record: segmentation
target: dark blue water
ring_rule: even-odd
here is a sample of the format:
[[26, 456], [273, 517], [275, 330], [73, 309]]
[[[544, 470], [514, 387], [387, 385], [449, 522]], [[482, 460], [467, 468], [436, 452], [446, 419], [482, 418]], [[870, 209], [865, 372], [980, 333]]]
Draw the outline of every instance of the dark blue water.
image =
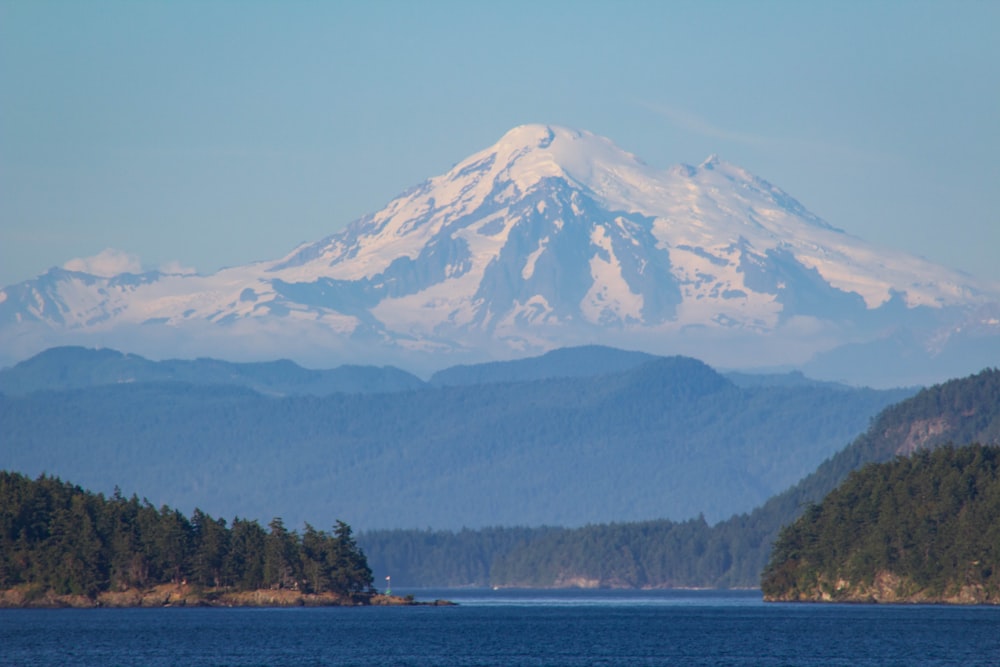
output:
[[0, 610], [0, 665], [690, 665], [1000, 665], [1000, 608], [928, 606], [782, 605], [760, 603], [758, 594], [656, 592], [635, 593], [449, 591], [418, 593], [418, 599], [450, 598], [460, 603], [458, 607], [263, 609]]

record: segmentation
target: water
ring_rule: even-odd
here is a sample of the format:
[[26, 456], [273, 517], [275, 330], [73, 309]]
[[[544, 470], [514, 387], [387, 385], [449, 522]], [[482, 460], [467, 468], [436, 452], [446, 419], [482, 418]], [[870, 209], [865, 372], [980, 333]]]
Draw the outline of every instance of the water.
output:
[[757, 593], [684, 592], [476, 591], [418, 591], [417, 599], [449, 598], [461, 604], [457, 607], [273, 609], [180, 609], [0, 610], [0, 665], [313, 665], [378, 665], [451, 666], [480, 665], [848, 665], [858, 667], [873, 665], [1000, 665], [1000, 608], [980, 607], [762, 604]]

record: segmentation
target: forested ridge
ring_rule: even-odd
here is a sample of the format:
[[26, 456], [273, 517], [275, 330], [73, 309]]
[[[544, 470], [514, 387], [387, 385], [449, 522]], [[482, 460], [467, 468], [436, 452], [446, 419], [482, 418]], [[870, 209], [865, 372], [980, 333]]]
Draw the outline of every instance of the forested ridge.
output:
[[0, 590], [26, 586], [32, 595], [78, 595], [92, 598], [103, 592], [142, 589], [169, 583], [225, 590], [289, 589], [312, 593], [331, 593], [353, 601], [362, 601], [373, 594], [373, 577], [363, 552], [357, 545], [348, 524], [338, 521], [329, 533], [307, 525], [302, 533], [287, 529], [280, 518], [273, 519], [265, 530], [256, 520], [234, 519], [231, 525], [197, 510], [189, 518], [169, 506], [155, 507], [133, 495], [129, 499], [117, 492], [109, 498], [45, 475], [34, 480], [20, 474], [0, 471]]
[[391, 572], [396, 580], [412, 585], [465, 585], [534, 586], [585, 585], [643, 587], [757, 587], [779, 531], [844, 481], [850, 473], [868, 463], [889, 461], [898, 455], [929, 450], [952, 443], [984, 443], [1000, 446], [1000, 370], [988, 369], [977, 374], [936, 385], [882, 411], [865, 432], [798, 483], [752, 511], [712, 524], [701, 518], [684, 522], [658, 521], [592, 525], [579, 528], [489, 528], [481, 530], [443, 531], [418, 530], [362, 531], [357, 539], [364, 547], [376, 576]]
[[1000, 448], [972, 445], [918, 451], [909, 457], [900, 457], [889, 463], [871, 464], [857, 471], [819, 503], [811, 506], [799, 519], [781, 532], [762, 580], [762, 591], [768, 600], [843, 600], [983, 602], [1000, 603]]
[[[42, 470], [88, 474], [142, 491], [151, 479], [178, 499], [204, 491], [237, 507], [261, 507], [258, 490], [305, 514], [342, 504], [329, 495], [335, 492], [382, 518], [417, 517], [399, 525], [435, 525], [427, 508], [457, 509], [494, 517], [506, 527], [447, 530], [378, 530], [362, 518], [357, 539], [376, 580], [390, 574], [398, 586], [488, 586], [756, 587], [778, 532], [862, 465], [952, 443], [1000, 444], [1000, 372], [992, 370], [932, 387], [878, 413], [867, 431], [796, 484], [754, 510], [715, 523], [692, 511], [696, 518], [591, 523], [577, 527], [545, 527], [533, 512], [561, 502], [575, 510], [608, 512], [626, 491], [669, 487], [675, 496], [695, 490], [717, 496], [754, 477], [734, 477], [740, 464], [775, 465], [833, 432], [843, 432], [845, 415], [864, 419], [893, 394], [831, 387], [739, 388], [695, 359], [656, 359], [627, 371], [594, 378], [566, 378], [432, 389], [383, 395], [267, 397], [246, 388], [144, 383], [0, 398], [0, 458], [34, 457]], [[82, 492], [147, 523], [180, 524], [182, 566], [165, 566], [152, 537], [144, 537], [141, 566], [131, 575], [113, 540], [126, 540], [100, 512], [90, 512], [95, 500], [75, 499], [56, 506], [58, 516], [88, 514], [90, 520], [51, 532], [47, 563], [67, 571], [83, 560], [72, 544], [97, 545], [97, 574], [38, 584], [68, 591], [177, 580], [241, 587], [245, 576], [264, 587], [295, 586], [309, 590], [306, 541], [337, 538], [309, 527], [300, 535], [276, 519], [265, 529], [256, 521], [236, 518], [230, 526], [196, 509], [189, 519], [162, 503]], [[252, 545], [292, 543], [289, 579], [280, 580], [255, 557], [249, 570], [240, 570], [238, 534], [252, 536]], [[29, 520], [3, 545], [0, 587], [26, 574], [24, 528], [42, 524]], [[227, 532], [227, 560], [207, 579], [203, 539], [220, 525]], [[647, 496], [644, 514], [663, 517], [678, 506]], [[58, 479], [42, 477], [32, 483], [60, 486]], [[798, 419], [792, 432], [779, 426]], [[693, 468], [708, 459], [714, 466]]]
[[404, 527], [450, 529], [496, 525], [582, 525], [599, 522], [668, 519], [683, 521], [702, 513], [712, 522], [751, 508], [795, 482], [864, 429], [874, 413], [910, 393], [824, 387], [738, 387], [700, 361], [679, 357], [655, 359], [624, 372], [594, 377], [551, 379], [422, 389], [383, 394], [273, 397], [243, 387], [137, 382], [0, 397], [0, 468], [36, 476], [46, 471], [108, 495], [116, 485], [190, 513], [196, 507], [217, 516], [245, 515], [264, 520], [276, 513], [296, 526], [307, 520], [331, 524], [333, 507], [367, 529]]

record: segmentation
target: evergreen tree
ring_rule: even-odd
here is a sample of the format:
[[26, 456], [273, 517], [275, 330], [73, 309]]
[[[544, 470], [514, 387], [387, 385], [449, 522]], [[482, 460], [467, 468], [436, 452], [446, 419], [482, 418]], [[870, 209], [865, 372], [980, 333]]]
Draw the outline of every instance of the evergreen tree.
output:
[[285, 527], [281, 518], [273, 518], [269, 525], [270, 531], [265, 540], [264, 565], [264, 585], [271, 588], [297, 588], [297, 571], [299, 563], [297, 539], [294, 532], [289, 532]]
[[332, 540], [328, 540], [328, 549], [327, 562], [330, 566], [329, 576], [331, 589], [338, 593], [354, 595], [361, 593], [370, 593], [373, 589], [373, 576], [363, 552], [357, 545], [350, 526], [339, 519], [334, 527]]

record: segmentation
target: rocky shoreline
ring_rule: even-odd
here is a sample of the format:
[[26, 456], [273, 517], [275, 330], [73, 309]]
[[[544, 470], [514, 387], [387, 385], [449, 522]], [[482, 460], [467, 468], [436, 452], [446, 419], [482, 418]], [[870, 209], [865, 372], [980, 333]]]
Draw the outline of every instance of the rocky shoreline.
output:
[[291, 607], [357, 606], [453, 606], [452, 602], [445, 600], [427, 602], [417, 601], [411, 596], [373, 595], [343, 596], [331, 593], [316, 594], [286, 589], [264, 589], [248, 591], [196, 587], [188, 584], [165, 584], [146, 589], [130, 589], [123, 591], [99, 593], [95, 596], [75, 595], [61, 595], [28, 586], [22, 586], [0, 591], [0, 608], [143, 608], [166, 607], [268, 607], [272, 608]]
[[980, 585], [951, 586], [945, 594], [932, 593], [919, 587], [907, 578], [883, 571], [875, 575], [871, 584], [845, 581], [824, 582], [807, 589], [792, 588], [781, 592], [764, 595], [764, 602], [790, 602], [821, 603], [825, 602], [894, 604], [1000, 605], [1000, 599]]

